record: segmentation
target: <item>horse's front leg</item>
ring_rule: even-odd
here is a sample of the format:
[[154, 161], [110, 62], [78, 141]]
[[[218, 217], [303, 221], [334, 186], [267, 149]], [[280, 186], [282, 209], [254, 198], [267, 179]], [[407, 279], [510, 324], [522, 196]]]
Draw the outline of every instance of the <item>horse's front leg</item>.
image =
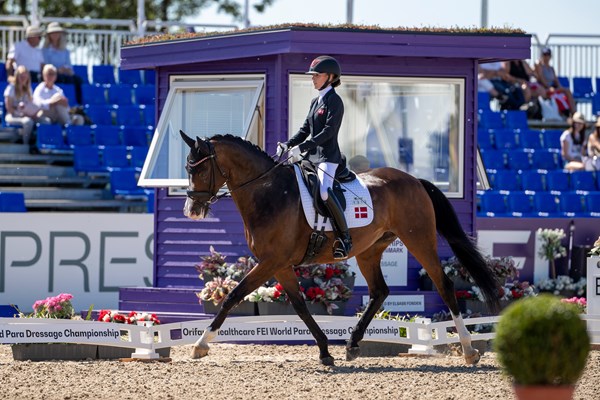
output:
[[212, 322], [193, 346], [191, 354], [192, 358], [200, 358], [208, 355], [209, 347], [209, 343], [218, 335], [218, 331], [224, 322], [230, 310], [244, 299], [250, 293], [266, 281], [273, 276], [273, 266], [269, 263], [261, 262], [252, 269], [232, 291], [225, 299], [222, 304], [221, 308], [216, 315]]
[[334, 366], [334, 360], [328, 350], [328, 340], [326, 336], [318, 325], [309, 311], [305, 301], [300, 292], [298, 280], [292, 268], [286, 268], [277, 273], [275, 277], [284, 288], [296, 313], [303, 321], [315, 339], [319, 348], [320, 353], [319, 358], [322, 365]]

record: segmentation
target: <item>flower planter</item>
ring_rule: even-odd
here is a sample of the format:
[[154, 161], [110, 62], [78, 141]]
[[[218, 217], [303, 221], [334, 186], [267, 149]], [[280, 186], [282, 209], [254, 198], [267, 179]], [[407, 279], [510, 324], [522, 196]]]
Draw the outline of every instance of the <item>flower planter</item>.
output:
[[[472, 313], [476, 313], [484, 315], [491, 315], [492, 313], [488, 308], [485, 303], [477, 299], [458, 299], [459, 306], [462, 313], [466, 313], [467, 310], [470, 310]], [[501, 311], [515, 300], [500, 300], [499, 304], [500, 306]]]
[[522, 400], [537, 400], [541, 399], [548, 400], [571, 400], [573, 397], [575, 386], [571, 385], [561, 386], [543, 385], [522, 386], [524, 385], [514, 385], [513, 388], [515, 392], [517, 399]]
[[459, 277], [452, 277], [452, 280], [454, 284], [454, 290], [471, 290], [472, 288], [475, 284], [465, 280]]
[[307, 303], [309, 311], [312, 315], [332, 315], [343, 316], [345, 312], [346, 302], [339, 301], [335, 301], [330, 303], [337, 305], [338, 309], [333, 309], [331, 314], [328, 313], [326, 306], [322, 303]]
[[[251, 316], [258, 315], [257, 305], [254, 302], [242, 301], [235, 307], [230, 311], [229, 315], [247, 316]], [[221, 304], [216, 305], [212, 302], [202, 301], [202, 305], [205, 313], [210, 314], [215, 314], [221, 309]]]
[[297, 315], [293, 307], [290, 303], [286, 302], [257, 302], [258, 312], [259, 315]]
[[428, 275], [421, 275], [419, 279], [420, 283], [420, 290], [425, 291], [432, 291], [434, 290], [433, 283], [431, 279]]
[[15, 344], [11, 346], [14, 360], [48, 361], [51, 360], [69, 360], [76, 361], [97, 359], [97, 346], [85, 344], [57, 343], [29, 343], [25, 344]]
[[355, 275], [352, 275], [342, 279], [343, 284], [353, 291], [355, 283], [355, 279], [356, 279]]

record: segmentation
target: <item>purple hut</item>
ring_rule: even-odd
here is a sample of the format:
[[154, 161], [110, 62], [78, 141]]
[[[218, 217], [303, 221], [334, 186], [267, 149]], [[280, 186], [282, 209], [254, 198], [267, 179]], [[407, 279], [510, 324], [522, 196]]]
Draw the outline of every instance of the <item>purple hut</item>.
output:
[[[183, 216], [184, 192], [187, 182], [183, 165], [187, 151], [178, 134], [180, 128], [192, 136], [208, 137], [221, 132], [245, 137], [273, 155], [278, 141], [283, 141], [295, 133], [305, 118], [310, 99], [316, 95], [310, 80], [304, 73], [313, 58], [322, 54], [334, 56], [342, 66], [342, 85], [337, 90], [344, 101], [346, 113], [339, 142], [352, 167], [359, 168], [362, 161], [372, 167], [393, 166], [433, 182], [444, 191], [455, 207], [465, 230], [471, 234], [475, 231], [477, 164], [476, 122], [478, 63], [529, 58], [531, 36], [518, 33], [469, 33], [306, 27], [294, 27], [258, 29], [215, 35], [135, 43], [123, 47], [121, 68], [156, 71], [156, 131], [139, 181], [142, 186], [156, 187], [153, 288], [125, 288], [120, 293], [120, 309], [127, 309], [195, 313], [204, 311], [194, 295], [203, 285], [194, 267], [211, 246], [231, 259], [248, 254], [241, 219], [232, 201], [224, 198], [214, 205], [212, 217], [202, 221], [190, 221]], [[444, 307], [435, 292], [417, 291], [420, 267], [398, 240], [384, 257], [383, 270], [392, 291], [391, 301], [398, 310], [427, 314]], [[358, 306], [367, 290], [359, 277], [356, 282], [354, 303]], [[440, 256], [450, 257], [449, 247], [441, 242]]]

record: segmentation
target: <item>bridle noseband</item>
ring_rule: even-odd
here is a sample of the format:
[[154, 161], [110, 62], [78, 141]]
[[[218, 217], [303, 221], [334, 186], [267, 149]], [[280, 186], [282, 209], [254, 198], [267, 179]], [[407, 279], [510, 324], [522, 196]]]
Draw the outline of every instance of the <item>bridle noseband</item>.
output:
[[225, 178], [225, 182], [227, 182], [227, 177], [216, 162], [216, 154], [214, 150], [214, 146], [208, 140], [204, 140], [209, 149], [209, 155], [196, 162], [187, 161], [188, 172], [193, 168], [198, 166], [205, 162], [210, 160], [212, 169], [211, 170], [211, 177], [208, 191], [192, 191], [190, 190], [186, 191], [187, 197], [192, 200], [204, 203], [208, 205], [215, 203], [220, 198], [227, 194], [217, 195], [217, 193], [220, 188], [215, 189], [216, 183], [215, 170], [218, 170], [222, 177]]

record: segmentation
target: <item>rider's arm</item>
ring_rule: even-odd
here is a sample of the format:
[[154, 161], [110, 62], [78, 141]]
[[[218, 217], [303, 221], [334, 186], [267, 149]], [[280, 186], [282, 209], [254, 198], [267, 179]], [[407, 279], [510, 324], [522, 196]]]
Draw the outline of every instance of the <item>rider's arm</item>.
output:
[[316, 134], [313, 135], [312, 139], [306, 141], [300, 145], [300, 150], [303, 152], [308, 151], [319, 145], [321, 145], [325, 142], [335, 137], [339, 131], [342, 122], [344, 111], [344, 106], [340, 96], [332, 96], [328, 98], [327, 111], [327, 115], [325, 123], [322, 130]]

